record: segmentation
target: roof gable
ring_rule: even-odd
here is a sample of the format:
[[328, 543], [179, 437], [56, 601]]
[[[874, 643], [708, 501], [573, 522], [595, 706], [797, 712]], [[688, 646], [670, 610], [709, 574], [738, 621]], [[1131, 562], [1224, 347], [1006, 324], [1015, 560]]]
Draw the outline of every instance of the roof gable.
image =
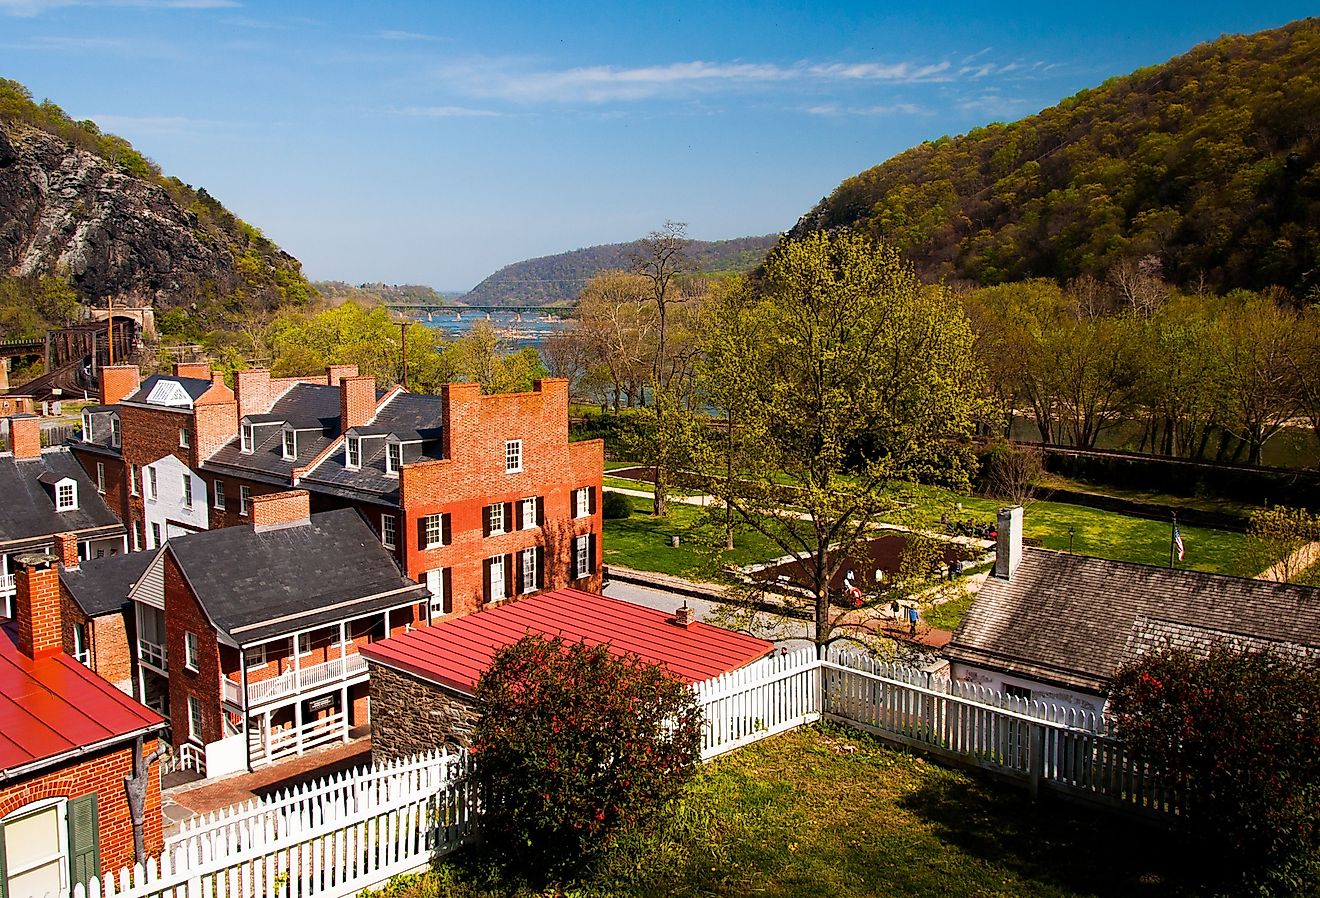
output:
[[157, 405], [191, 408], [193, 400], [183, 386], [177, 382], [168, 380], [162, 380], [157, 382], [144, 401], [150, 404]]

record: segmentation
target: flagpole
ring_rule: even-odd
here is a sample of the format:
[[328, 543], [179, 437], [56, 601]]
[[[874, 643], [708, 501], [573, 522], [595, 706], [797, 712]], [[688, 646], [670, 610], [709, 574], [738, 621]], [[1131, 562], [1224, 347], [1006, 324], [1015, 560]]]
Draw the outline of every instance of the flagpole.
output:
[[1176, 537], [1177, 524], [1176, 519], [1176, 510], [1173, 514], [1170, 537], [1169, 567], [1174, 569], [1175, 563]]

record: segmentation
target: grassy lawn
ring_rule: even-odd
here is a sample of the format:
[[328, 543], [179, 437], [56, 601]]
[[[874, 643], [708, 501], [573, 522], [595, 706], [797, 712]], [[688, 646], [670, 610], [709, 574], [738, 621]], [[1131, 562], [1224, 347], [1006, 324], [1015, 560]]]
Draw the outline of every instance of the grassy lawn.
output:
[[[1192, 895], [1168, 838], [1098, 810], [1076, 809], [1043, 800], [1034, 806], [1022, 792], [973, 775], [940, 767], [850, 730], [805, 728], [746, 747], [705, 766], [665, 832], [615, 859], [599, 875], [566, 894], [636, 896], [768, 896], [786, 898], [814, 896], [875, 896], [923, 898], [1106, 898]], [[469, 897], [526, 894], [511, 890], [484, 891], [473, 887], [467, 858], [459, 857], [439, 873], [394, 886], [388, 898]]]
[[[627, 520], [604, 520], [604, 561], [636, 569], [702, 580], [718, 579], [726, 566], [743, 566], [780, 557], [784, 553], [769, 540], [755, 532], [739, 531], [735, 538], [736, 548], [730, 552], [723, 549], [724, 535], [722, 524], [712, 520], [707, 509], [672, 502], [665, 517], [657, 519], [651, 515], [652, 499], [630, 496], [633, 513]], [[671, 547], [670, 541], [674, 535], [680, 536], [680, 547]]]

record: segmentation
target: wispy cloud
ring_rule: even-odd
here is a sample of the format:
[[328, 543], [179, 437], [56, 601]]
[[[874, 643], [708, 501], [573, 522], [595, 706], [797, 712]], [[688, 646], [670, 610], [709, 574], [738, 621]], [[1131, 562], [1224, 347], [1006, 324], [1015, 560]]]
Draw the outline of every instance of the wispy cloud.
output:
[[639, 67], [595, 66], [553, 70], [530, 70], [512, 61], [478, 60], [448, 64], [437, 69], [435, 75], [443, 82], [470, 95], [497, 98], [514, 102], [599, 103], [642, 100], [664, 96], [714, 92], [780, 84], [830, 85], [878, 83], [899, 84], [951, 81], [964, 76], [947, 61], [923, 62], [799, 63], [787, 66], [772, 63], [689, 61]]
[[92, 114], [82, 117], [92, 120], [104, 131], [114, 133], [175, 135], [235, 127], [235, 123], [182, 116], [140, 116], [109, 114]]
[[450, 105], [452, 106], [413, 106], [387, 110], [390, 115], [406, 117], [429, 118], [484, 118], [503, 117], [504, 113], [492, 110], [482, 109]]
[[826, 117], [874, 117], [896, 115], [929, 115], [931, 111], [916, 104], [906, 103], [867, 105], [846, 105], [828, 103], [805, 107], [801, 111], [810, 115]]
[[243, 5], [235, 0], [0, 0], [0, 12], [13, 16], [33, 17], [54, 9], [68, 7], [130, 7], [154, 9], [202, 9], [235, 8]]
[[381, 30], [372, 35], [375, 39], [394, 41], [411, 41], [428, 42], [438, 40], [435, 36], [423, 33], [403, 30]]

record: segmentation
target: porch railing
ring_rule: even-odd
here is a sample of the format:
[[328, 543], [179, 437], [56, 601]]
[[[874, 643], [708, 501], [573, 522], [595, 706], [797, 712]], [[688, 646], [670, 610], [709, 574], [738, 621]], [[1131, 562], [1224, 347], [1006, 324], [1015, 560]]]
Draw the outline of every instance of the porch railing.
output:
[[356, 653], [347, 656], [285, 672], [272, 678], [249, 683], [247, 687], [248, 708], [264, 704], [286, 696], [293, 695], [365, 673], [367, 666], [364, 658]]

